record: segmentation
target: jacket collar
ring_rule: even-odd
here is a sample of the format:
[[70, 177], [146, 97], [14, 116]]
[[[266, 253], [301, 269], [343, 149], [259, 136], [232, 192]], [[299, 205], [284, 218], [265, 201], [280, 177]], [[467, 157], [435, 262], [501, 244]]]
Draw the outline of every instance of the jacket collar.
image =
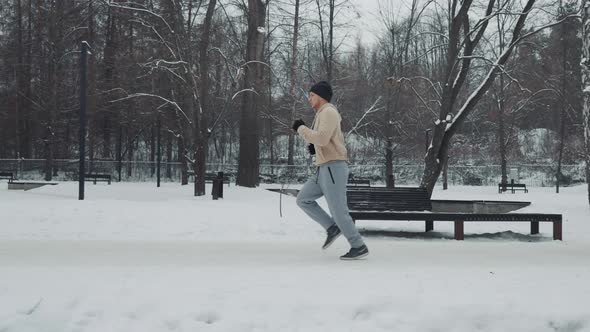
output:
[[317, 113], [319, 113], [333, 104], [330, 103], [326, 103], [320, 107], [317, 111]]

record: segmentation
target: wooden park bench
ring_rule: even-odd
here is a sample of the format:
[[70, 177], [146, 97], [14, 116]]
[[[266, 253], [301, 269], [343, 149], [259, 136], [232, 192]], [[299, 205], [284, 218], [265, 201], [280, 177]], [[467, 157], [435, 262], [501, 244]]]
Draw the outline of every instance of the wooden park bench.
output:
[[7, 179], [9, 183], [13, 182], [14, 180], [14, 173], [9, 171], [0, 171], [0, 179]]
[[531, 234], [539, 234], [539, 222], [553, 222], [553, 240], [562, 240], [562, 214], [516, 213], [478, 213], [432, 212], [431, 201], [426, 188], [412, 188], [402, 187], [394, 188], [372, 187], [370, 188], [349, 188], [347, 192], [348, 204], [351, 217], [355, 220], [392, 220], [425, 221], [425, 228], [427, 232], [433, 230], [433, 221], [448, 221], [454, 223], [454, 239], [459, 240], [464, 240], [464, 222], [531, 222]]
[[510, 183], [499, 183], [498, 186], [498, 193], [501, 193], [508, 190], [510, 187], [511, 192], [514, 194], [516, 190], [522, 190], [525, 192], [523, 193], [528, 193], [528, 189], [526, 188], [526, 184], [516, 183], [515, 184], [513, 178]]
[[101, 181], [108, 182], [109, 186], [111, 184], [111, 180], [112, 178], [110, 174], [103, 174], [95, 173], [91, 173], [89, 174], [85, 174], [85, 181], [93, 181], [93, 184], [97, 184], [97, 181]]

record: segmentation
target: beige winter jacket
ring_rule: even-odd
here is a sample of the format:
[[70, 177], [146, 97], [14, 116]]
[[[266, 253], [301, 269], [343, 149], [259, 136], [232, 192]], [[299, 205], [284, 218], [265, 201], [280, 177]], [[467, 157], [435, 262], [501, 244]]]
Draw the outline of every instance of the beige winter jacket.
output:
[[315, 164], [319, 166], [331, 161], [342, 160], [347, 160], [347, 152], [344, 141], [344, 137], [341, 128], [341, 117], [335, 106], [330, 103], [326, 103], [317, 111], [312, 130], [305, 126], [300, 126], [296, 132], [303, 137], [306, 142], [315, 144], [316, 157]]

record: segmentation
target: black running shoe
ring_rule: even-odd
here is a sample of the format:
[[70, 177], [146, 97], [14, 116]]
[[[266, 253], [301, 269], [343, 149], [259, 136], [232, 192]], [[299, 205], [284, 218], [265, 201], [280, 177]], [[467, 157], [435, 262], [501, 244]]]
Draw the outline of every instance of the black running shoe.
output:
[[340, 257], [340, 259], [345, 260], [354, 260], [362, 258], [367, 256], [369, 253], [368, 249], [366, 245], [362, 245], [361, 247], [357, 248], [351, 248], [348, 253]]
[[334, 224], [327, 229], [327, 237], [324, 244], [323, 243], [322, 249], [326, 249], [341, 235], [341, 231], [336, 224]]

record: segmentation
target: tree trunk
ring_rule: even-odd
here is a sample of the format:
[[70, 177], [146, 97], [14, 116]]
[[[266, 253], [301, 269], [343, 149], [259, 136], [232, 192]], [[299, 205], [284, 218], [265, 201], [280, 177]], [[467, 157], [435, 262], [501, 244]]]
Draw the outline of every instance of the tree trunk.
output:
[[247, 63], [244, 67], [245, 73], [245, 77], [244, 88], [254, 87], [254, 92], [250, 91], [242, 93], [243, 100], [240, 121], [240, 140], [237, 185], [248, 187], [257, 187], [259, 179], [259, 148], [258, 109], [262, 105], [261, 92], [264, 90], [262, 65], [258, 62], [251, 61], [261, 61], [263, 58], [265, 30], [266, 6], [265, 2], [261, 0], [248, 0], [248, 22], [246, 59]]
[[200, 85], [200, 94], [199, 99], [200, 109], [195, 111], [195, 137], [196, 141], [195, 160], [195, 167], [194, 172], [195, 176], [195, 180], [194, 196], [205, 196], [205, 178], [208, 149], [209, 131], [207, 118], [211, 112], [211, 108], [209, 96], [210, 87], [209, 72], [209, 59], [208, 52], [210, 39], [212, 20], [216, 4], [216, 0], [210, 0], [205, 17], [203, 28], [203, 33], [200, 45], [199, 53]]
[[171, 166], [172, 160], [173, 138], [172, 134], [168, 133], [166, 136], [166, 177], [169, 179], [173, 178], [172, 177], [172, 171]]
[[23, 157], [28, 157], [25, 152], [26, 151], [25, 142], [26, 142], [24, 125], [25, 119], [24, 101], [20, 93], [24, 80], [22, 73], [23, 69], [23, 38], [22, 33], [23, 29], [22, 6], [20, 0], [15, 1], [17, 19], [16, 32], [17, 39], [16, 42], [17, 62], [14, 69], [16, 82], [15, 87], [15, 102], [16, 124], [17, 153], [16, 154], [17, 159]]
[[181, 135], [179, 135], [177, 141], [178, 139], [178, 161], [180, 164], [181, 185], [187, 185], [188, 183], [188, 176], [187, 174], [188, 166], [186, 158], [186, 152], [187, 154], [184, 137]]
[[507, 160], [506, 156], [505, 133], [505, 126], [504, 121], [503, 114], [501, 114], [499, 120], [499, 137], [498, 141], [499, 141], [501, 168], [501, 183], [506, 185], [507, 181]]
[[560, 114], [559, 134], [558, 153], [557, 167], [555, 176], [556, 178], [556, 193], [559, 193], [561, 180], [562, 180], [562, 175], [561, 171], [562, 167], [563, 154], [565, 143], [565, 106], [562, 102]]
[[443, 166], [443, 190], [447, 190], [448, 188], [448, 159], [449, 161], [448, 154], [445, 158], [445, 160]]
[[586, 169], [587, 197], [590, 205], [590, 4], [587, 0], [583, 0], [581, 8], [582, 14], [582, 31], [583, 53], [581, 66], [582, 70], [583, 85], [582, 83], [584, 102], [583, 109], [584, 143], [584, 152], [586, 164], [585, 171]]
[[500, 87], [501, 91], [498, 97], [498, 119], [499, 123], [498, 130], [498, 142], [500, 155], [501, 171], [501, 183], [506, 185], [507, 181], [507, 145], [505, 127], [505, 121], [504, 102], [503, 100], [504, 96], [502, 91], [504, 86], [503, 78], [503, 74], [500, 74]]
[[561, 29], [562, 37], [561, 35], [562, 51], [562, 72], [561, 93], [561, 97], [559, 121], [559, 134], [558, 157], [556, 175], [556, 193], [559, 193], [561, 180], [562, 180], [562, 172], [561, 174], [564, 147], [565, 147], [566, 132], [566, 128], [565, 124], [566, 122], [567, 100], [566, 95], [567, 91], [566, 73], [567, 75], [567, 43], [564, 34], [566, 33], [565, 29]]
[[393, 136], [394, 132], [393, 123], [392, 97], [393, 99], [392, 93], [389, 93], [387, 97], [386, 114], [387, 114], [386, 137], [385, 160], [385, 169], [386, 183], [387, 187], [394, 187], [394, 181], [393, 158]]
[[[88, 64], [87, 106], [87, 123], [89, 140], [92, 140], [92, 144], [89, 144], [90, 147], [94, 147], [95, 136], [98, 131], [96, 127], [96, 119], [98, 98], [97, 97], [97, 73], [96, 69], [97, 57], [92, 55], [87, 58]], [[93, 5], [93, 1], [88, 1], [88, 27], [86, 39], [91, 48], [97, 48], [95, 30], [95, 13]], [[105, 152], [106, 148], [106, 144], [103, 144], [103, 150], [102, 157], [106, 159], [114, 157], [110, 154]]]
[[[105, 90], [109, 91], [118, 87], [117, 62], [117, 51], [119, 47], [118, 42], [118, 16], [119, 9], [108, 7], [106, 26], [105, 46], [103, 52], [104, 82]], [[103, 145], [103, 156], [107, 157], [110, 151], [112, 123], [118, 122], [111, 119], [111, 114], [120, 114], [124, 108], [118, 105], [113, 105], [114, 110], [110, 108], [91, 114], [90, 119], [96, 122], [96, 126], [95, 134], [98, 138], [102, 133]], [[122, 121], [122, 116], [118, 115], [119, 121]], [[92, 111], [93, 108], [88, 109]]]
[[[290, 76], [290, 88], [289, 92], [292, 99], [292, 106], [290, 112], [289, 120], [288, 124], [293, 123], [296, 117], [297, 100], [298, 101], [296, 90], [297, 86], [297, 64], [298, 48], [297, 48], [299, 33], [299, 14], [300, 0], [295, 0], [295, 10], [293, 28], [293, 35], [291, 53]], [[288, 127], [288, 156], [287, 165], [294, 165], [294, 160], [293, 156], [294, 152], [294, 141], [295, 133]]]
[[327, 67], [328, 67], [328, 71], [327, 78], [328, 82], [332, 82], [333, 78], [334, 49], [333, 44], [334, 40], [334, 36], [335, 6], [335, 0], [329, 0], [329, 6], [330, 4], [329, 13], [329, 36], [328, 34], [329, 47], [328, 51], [329, 55]]
[[118, 126], [118, 131], [116, 147], [117, 163], [118, 182], [121, 182], [122, 178], [122, 162], [123, 154], [122, 156], [123, 136], [123, 127], [120, 123]]
[[[507, 149], [508, 143], [506, 139], [505, 109], [505, 95], [504, 72], [499, 72], [499, 88], [497, 93], [495, 96], [496, 100], [494, 101], [498, 109], [498, 145], [500, 154], [501, 174], [501, 184], [507, 184]], [[499, 16], [496, 18], [498, 33], [498, 45], [499, 53], [504, 52], [505, 42], [505, 23]], [[498, 2], [498, 10], [501, 9], [502, 4]]]
[[150, 176], [153, 177], [155, 173], [156, 167], [155, 163], [156, 159], [156, 130], [155, 125], [151, 125], [150, 128], [150, 136], [149, 140], [150, 144]]
[[128, 162], [127, 165], [127, 177], [130, 179], [132, 175], [133, 156], [134, 154], [134, 140], [132, 135], [131, 134], [131, 130], [128, 126], [127, 129], [127, 145], [128, 145], [126, 150], [127, 152], [127, 158]]
[[[23, 102], [22, 106], [27, 105], [26, 108], [32, 108], [28, 111], [32, 112], [33, 104], [29, 101], [32, 100], [32, 87], [33, 55], [33, 47], [40, 47], [32, 44], [34, 43], [32, 35], [33, 31], [33, 16], [32, 1], [30, 0], [28, 2], [28, 30], [27, 34], [26, 57], [26, 62], [23, 67], [21, 71], [23, 75], [23, 80], [21, 84], [23, 91], [20, 92], [24, 94]], [[43, 43], [39, 38], [38, 43]]]

